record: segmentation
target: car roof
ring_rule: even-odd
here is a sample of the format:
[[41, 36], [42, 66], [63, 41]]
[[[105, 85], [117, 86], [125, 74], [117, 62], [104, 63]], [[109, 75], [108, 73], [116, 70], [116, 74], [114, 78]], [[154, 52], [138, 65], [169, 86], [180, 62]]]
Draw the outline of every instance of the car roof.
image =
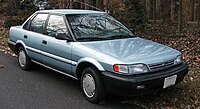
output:
[[54, 9], [52, 10], [41, 10], [36, 12], [41, 13], [47, 13], [62, 14], [93, 14], [97, 13], [97, 14], [101, 13], [105, 13], [105, 12], [90, 10], [86, 10], [72, 9]]

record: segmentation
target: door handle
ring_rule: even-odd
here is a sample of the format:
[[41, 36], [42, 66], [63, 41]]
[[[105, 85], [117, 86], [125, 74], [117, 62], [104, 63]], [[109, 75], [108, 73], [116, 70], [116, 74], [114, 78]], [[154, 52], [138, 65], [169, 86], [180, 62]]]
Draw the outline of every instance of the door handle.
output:
[[46, 45], [47, 43], [47, 41], [43, 40], [42, 43]]
[[29, 37], [26, 35], [24, 35], [24, 38], [27, 39]]

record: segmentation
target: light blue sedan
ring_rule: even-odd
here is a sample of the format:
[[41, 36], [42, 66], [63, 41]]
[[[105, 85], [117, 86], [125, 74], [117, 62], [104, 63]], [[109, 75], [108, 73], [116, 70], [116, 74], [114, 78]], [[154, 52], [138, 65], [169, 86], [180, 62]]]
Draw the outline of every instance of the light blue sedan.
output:
[[143, 39], [135, 35], [121, 23], [106, 13], [98, 11], [84, 10], [78, 10], [65, 9], [61, 10], [49, 10], [37, 11], [24, 22], [22, 26], [14, 26], [10, 28], [8, 42], [9, 46], [18, 56], [19, 67], [24, 70], [29, 70], [32, 66], [32, 62], [39, 64], [63, 74], [79, 80], [83, 94], [88, 101], [95, 103], [105, 99], [107, 93], [117, 94], [121, 96], [134, 96], [158, 91], [176, 84], [182, 81], [184, 77], [188, 72], [188, 65], [182, 62], [182, 57], [180, 52], [167, 46], [151, 41]]

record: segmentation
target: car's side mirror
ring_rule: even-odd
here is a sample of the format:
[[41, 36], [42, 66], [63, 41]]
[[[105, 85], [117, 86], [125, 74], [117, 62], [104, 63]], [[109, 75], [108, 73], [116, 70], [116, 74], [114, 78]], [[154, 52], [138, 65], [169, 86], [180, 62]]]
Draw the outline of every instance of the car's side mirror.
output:
[[56, 33], [56, 34], [55, 38], [61, 40], [63, 40], [72, 41], [72, 40], [69, 35], [68, 35], [65, 33]]

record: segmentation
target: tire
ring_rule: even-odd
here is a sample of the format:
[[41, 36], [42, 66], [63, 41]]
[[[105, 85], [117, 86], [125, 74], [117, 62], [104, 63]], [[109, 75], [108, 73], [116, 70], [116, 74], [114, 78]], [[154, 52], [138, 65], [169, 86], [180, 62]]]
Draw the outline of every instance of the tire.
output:
[[21, 69], [25, 70], [29, 70], [31, 68], [32, 64], [32, 63], [25, 50], [23, 47], [20, 47], [18, 50], [18, 58], [17, 56], [18, 60], [18, 63]]
[[90, 102], [94, 103], [98, 103], [106, 98], [106, 94], [104, 85], [102, 80], [101, 77], [100, 73], [96, 68], [92, 67], [88, 67], [84, 69], [81, 75], [81, 80], [80, 82], [82, 91], [85, 98]]

